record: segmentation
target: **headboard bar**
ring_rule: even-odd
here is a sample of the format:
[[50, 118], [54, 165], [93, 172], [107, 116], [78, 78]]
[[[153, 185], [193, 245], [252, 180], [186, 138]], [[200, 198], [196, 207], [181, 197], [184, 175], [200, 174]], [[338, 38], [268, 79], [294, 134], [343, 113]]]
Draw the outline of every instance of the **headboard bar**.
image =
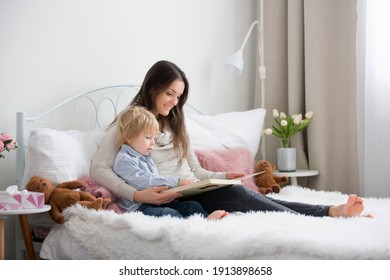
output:
[[26, 121], [24, 112], [17, 112], [16, 117], [16, 123], [17, 121], [16, 128], [17, 128], [16, 133], [16, 138], [18, 142], [18, 149], [16, 149], [16, 184], [20, 189], [24, 171], [25, 165], [25, 159], [26, 147], [25, 138], [25, 121]]
[[53, 111], [54, 111], [63, 106], [69, 103], [82, 97], [98, 91], [102, 91], [107, 89], [116, 88], [122, 88], [120, 87], [126, 88], [130, 88], [139, 89], [139, 86], [135, 85], [130, 85], [122, 84], [124, 85], [119, 85], [107, 86], [96, 89], [91, 90], [87, 92], [84, 92], [78, 95], [72, 97], [60, 103], [35, 117], [32, 117], [26, 118], [26, 121], [34, 121], [39, 119]]

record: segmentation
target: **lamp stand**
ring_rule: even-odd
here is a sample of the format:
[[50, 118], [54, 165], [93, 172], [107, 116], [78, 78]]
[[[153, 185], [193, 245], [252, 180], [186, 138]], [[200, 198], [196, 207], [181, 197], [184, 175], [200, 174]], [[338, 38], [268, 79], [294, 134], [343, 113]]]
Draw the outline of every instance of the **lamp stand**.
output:
[[[243, 50], [250, 36], [252, 31], [256, 25], [259, 32], [259, 41], [258, 45], [259, 57], [259, 69], [258, 67], [260, 82], [260, 107], [265, 109], [265, 89], [266, 69], [264, 63], [264, 25], [263, 4], [263, 0], [259, 0], [260, 8], [260, 21], [254, 21], [251, 25], [239, 50], [229, 57], [227, 59], [224, 64], [226, 69], [230, 72], [237, 74], [241, 74], [244, 66], [243, 55]], [[264, 135], [261, 135], [260, 150], [262, 160], [265, 159], [265, 142]]]

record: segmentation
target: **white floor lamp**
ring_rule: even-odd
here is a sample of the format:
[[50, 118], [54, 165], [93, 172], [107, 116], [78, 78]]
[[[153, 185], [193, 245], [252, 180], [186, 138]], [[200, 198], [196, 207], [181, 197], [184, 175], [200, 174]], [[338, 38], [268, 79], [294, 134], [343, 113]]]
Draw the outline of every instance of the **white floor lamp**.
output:
[[[264, 63], [264, 39], [263, 4], [263, 0], [260, 0], [260, 21], [254, 21], [251, 25], [239, 50], [234, 53], [234, 54], [227, 58], [224, 65], [229, 72], [234, 73], [238, 75], [241, 74], [244, 66], [243, 51], [248, 40], [254, 27], [256, 26], [259, 33], [258, 52], [259, 50], [259, 66], [258, 71], [261, 85], [260, 92], [260, 107], [265, 109], [265, 89], [266, 69]], [[262, 159], [265, 159], [265, 142], [262, 134], [261, 145], [261, 155]]]

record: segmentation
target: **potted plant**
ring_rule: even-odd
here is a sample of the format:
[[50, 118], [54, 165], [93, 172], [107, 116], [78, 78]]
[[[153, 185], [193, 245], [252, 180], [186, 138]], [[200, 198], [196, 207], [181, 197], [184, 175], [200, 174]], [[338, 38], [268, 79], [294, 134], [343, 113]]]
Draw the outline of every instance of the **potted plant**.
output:
[[273, 117], [276, 123], [272, 128], [267, 128], [263, 131], [265, 135], [273, 135], [280, 139], [281, 147], [277, 150], [278, 170], [282, 172], [292, 172], [296, 170], [296, 149], [291, 147], [290, 146], [291, 137], [297, 133], [305, 129], [310, 124], [314, 114], [312, 111], [308, 111], [305, 115], [305, 118], [303, 118], [302, 114], [294, 114], [290, 116], [282, 112], [279, 114], [278, 110], [274, 109], [273, 112]]

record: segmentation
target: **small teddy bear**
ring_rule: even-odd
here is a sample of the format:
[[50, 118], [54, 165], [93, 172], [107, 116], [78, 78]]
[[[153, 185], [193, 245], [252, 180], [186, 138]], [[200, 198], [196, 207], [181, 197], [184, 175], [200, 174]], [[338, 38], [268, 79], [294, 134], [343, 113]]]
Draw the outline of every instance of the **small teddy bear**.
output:
[[54, 222], [61, 224], [64, 223], [64, 217], [62, 214], [62, 210], [69, 206], [77, 203], [88, 208], [92, 208], [97, 210], [106, 209], [111, 201], [109, 198], [96, 198], [90, 193], [83, 191], [77, 191], [76, 189], [83, 187], [83, 181], [77, 180], [62, 183], [55, 186], [47, 179], [41, 177], [33, 176], [25, 187], [28, 191], [44, 193], [45, 199], [45, 204], [50, 204], [51, 208], [49, 213]]
[[276, 166], [273, 164], [265, 160], [259, 160], [255, 165], [254, 169], [254, 173], [263, 171], [267, 171], [264, 173], [254, 177], [254, 181], [258, 188], [258, 191], [262, 194], [267, 194], [272, 192], [279, 193], [281, 189], [281, 184], [285, 184], [289, 181], [287, 176], [279, 176], [273, 175], [273, 171], [276, 170]]

